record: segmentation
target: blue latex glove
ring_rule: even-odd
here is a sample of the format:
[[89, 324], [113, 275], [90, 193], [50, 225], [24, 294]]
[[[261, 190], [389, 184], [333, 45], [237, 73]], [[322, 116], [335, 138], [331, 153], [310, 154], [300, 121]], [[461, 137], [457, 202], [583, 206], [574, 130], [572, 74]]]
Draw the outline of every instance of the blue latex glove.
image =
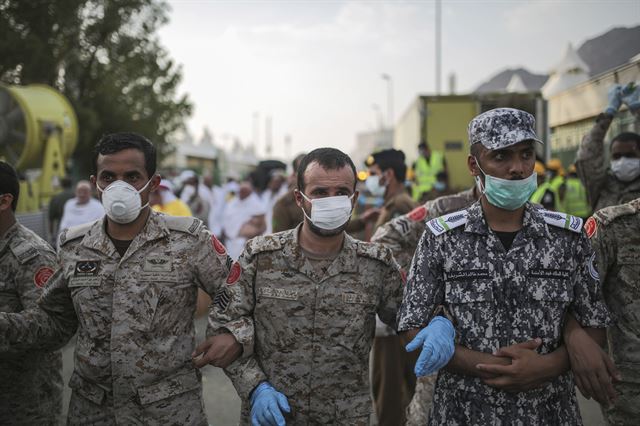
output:
[[279, 392], [268, 382], [261, 382], [254, 390], [251, 395], [251, 415], [252, 425], [263, 426], [285, 426], [286, 423], [281, 411], [289, 413], [291, 410], [285, 395]]
[[613, 116], [617, 113], [622, 103], [622, 86], [618, 84], [614, 84], [609, 90], [608, 95], [608, 104], [604, 111], [607, 115]]
[[622, 94], [621, 101], [632, 111], [640, 109], [640, 86], [639, 86], [633, 82], [631, 82], [624, 87], [621, 92]]
[[453, 356], [455, 349], [455, 330], [452, 324], [447, 318], [440, 316], [436, 316], [431, 321], [428, 326], [421, 330], [411, 342], [406, 347], [406, 351], [409, 352], [422, 348], [414, 369], [416, 376], [420, 377], [430, 375], [446, 365]]

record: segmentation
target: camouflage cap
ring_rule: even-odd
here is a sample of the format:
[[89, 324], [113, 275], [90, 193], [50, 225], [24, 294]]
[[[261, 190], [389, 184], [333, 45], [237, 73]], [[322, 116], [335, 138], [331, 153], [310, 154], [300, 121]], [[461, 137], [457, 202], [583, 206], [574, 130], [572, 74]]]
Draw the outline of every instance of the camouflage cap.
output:
[[469, 144], [481, 143], [486, 148], [492, 150], [501, 149], [526, 140], [533, 140], [542, 144], [543, 142], [536, 137], [535, 130], [535, 118], [530, 114], [521, 110], [510, 108], [497, 108], [485, 112], [477, 116], [469, 123], [468, 130]]

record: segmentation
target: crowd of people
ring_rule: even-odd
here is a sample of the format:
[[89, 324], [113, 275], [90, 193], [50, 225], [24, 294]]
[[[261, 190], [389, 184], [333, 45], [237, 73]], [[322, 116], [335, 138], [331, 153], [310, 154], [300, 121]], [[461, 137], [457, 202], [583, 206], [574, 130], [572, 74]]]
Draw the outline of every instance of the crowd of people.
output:
[[[410, 185], [404, 152], [392, 148], [372, 153], [365, 163], [369, 177], [359, 182], [354, 161], [338, 149], [320, 148], [295, 158], [290, 176], [281, 169], [270, 170], [265, 188], [259, 193], [251, 176], [216, 187], [210, 178], [187, 169], [173, 179], [157, 174], [155, 146], [140, 134], [116, 133], [104, 136], [96, 145], [92, 175], [54, 198], [50, 209], [56, 249], [15, 220], [19, 189], [17, 174], [10, 164], [0, 161], [0, 424], [58, 424], [61, 404], [60, 348], [77, 334], [67, 424], [209, 424], [204, 410], [200, 368], [210, 365], [223, 368], [242, 400], [240, 424], [369, 424], [373, 413], [379, 425], [495, 425], [499, 424], [582, 425], [575, 389], [600, 403], [608, 425], [635, 424], [640, 412], [640, 134], [627, 132], [614, 136], [605, 157], [605, 134], [623, 104], [640, 119], [640, 88], [632, 84], [612, 88], [607, 107], [582, 142], [574, 165], [565, 170], [557, 159], [536, 163], [536, 147], [545, 142], [536, 135], [533, 115], [513, 108], [498, 108], [481, 113], [468, 124], [468, 169], [476, 184], [455, 194], [448, 184], [448, 168], [443, 156], [422, 140]], [[209, 297], [206, 340], [195, 342], [194, 317], [200, 293]], [[382, 201], [354, 217], [361, 191]]]

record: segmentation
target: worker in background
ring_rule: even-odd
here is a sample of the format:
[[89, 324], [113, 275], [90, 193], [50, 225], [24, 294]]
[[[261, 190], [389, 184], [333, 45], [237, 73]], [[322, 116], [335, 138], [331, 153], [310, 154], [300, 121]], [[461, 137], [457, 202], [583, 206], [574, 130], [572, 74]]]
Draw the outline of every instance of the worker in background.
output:
[[604, 142], [605, 136], [614, 118], [624, 103], [636, 118], [636, 125], [640, 116], [640, 86], [636, 83], [630, 83], [625, 86], [615, 85], [609, 90], [609, 102], [604, 112], [597, 117], [594, 126], [583, 139], [578, 150], [576, 164], [578, 175], [585, 187], [591, 207], [595, 212], [605, 207], [626, 203], [640, 197], [640, 135], [632, 132], [623, 132], [613, 137], [610, 146], [610, 166], [605, 163]]
[[419, 156], [414, 165], [415, 181], [413, 189], [413, 200], [424, 202], [423, 195], [431, 191], [437, 179], [437, 174], [442, 171], [447, 171], [446, 164], [443, 152], [437, 151], [432, 151], [426, 141], [422, 140], [418, 146]]
[[585, 219], [589, 217], [592, 212], [588, 202], [586, 190], [578, 176], [575, 164], [569, 166], [567, 175], [565, 181], [566, 190], [564, 203], [565, 213]]
[[75, 197], [75, 192], [72, 186], [72, 181], [70, 178], [65, 176], [60, 181], [62, 191], [51, 198], [48, 208], [49, 226], [49, 231], [52, 241], [55, 241], [59, 232], [59, 224], [63, 215], [65, 203], [70, 199]]
[[[416, 383], [416, 377], [413, 370], [418, 353], [406, 353], [402, 343], [393, 329], [376, 316], [376, 331], [372, 351], [372, 388], [377, 419], [379, 426], [405, 424], [405, 411], [413, 396]], [[388, 149], [371, 154], [365, 162], [369, 175], [365, 183], [371, 195], [383, 197], [384, 203], [373, 231], [395, 218], [410, 212], [417, 204], [405, 190], [404, 183], [406, 172], [405, 155], [401, 150]]]
[[547, 180], [549, 183], [550, 189], [554, 192], [555, 198], [555, 208], [554, 210], [563, 212], [565, 211], [564, 204], [564, 198], [566, 190], [564, 175], [565, 175], [565, 170], [560, 160], [556, 158], [552, 158], [546, 163], [547, 175]]
[[75, 193], [75, 197], [70, 199], [65, 203], [62, 216], [59, 227], [60, 232], [71, 227], [80, 225], [92, 222], [104, 216], [105, 211], [101, 203], [92, 196], [92, 190], [90, 182], [86, 180], [81, 180], [76, 184]]
[[162, 179], [156, 191], [151, 192], [150, 197], [150, 204], [153, 210], [171, 216], [192, 216], [191, 210], [189, 208], [182, 200], [176, 197], [173, 191], [174, 189], [170, 181]]
[[530, 198], [530, 201], [535, 204], [540, 204], [546, 209], [556, 211], [556, 196], [554, 192], [551, 188], [551, 183], [547, 180], [546, 169], [543, 163], [539, 161], [535, 161], [534, 171], [537, 175], [537, 188]]

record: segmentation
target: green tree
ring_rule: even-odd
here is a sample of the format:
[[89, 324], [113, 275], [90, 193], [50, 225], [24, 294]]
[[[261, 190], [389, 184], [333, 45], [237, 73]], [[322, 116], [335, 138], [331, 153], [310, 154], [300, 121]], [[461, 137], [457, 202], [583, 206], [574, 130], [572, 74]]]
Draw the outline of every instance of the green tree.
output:
[[191, 103], [186, 95], [179, 96], [177, 89], [182, 77], [181, 68], [173, 62], [158, 40], [157, 29], [168, 21], [168, 5], [162, 0], [114, 0], [100, 1], [78, 0], [34, 1], [0, 0], [0, 81], [11, 84], [43, 83], [53, 86], [65, 94], [73, 105], [79, 120], [80, 131], [78, 145], [73, 157], [75, 167], [83, 176], [90, 172], [92, 147], [102, 134], [118, 131], [133, 131], [143, 134], [155, 142], [161, 157], [171, 149], [169, 142], [173, 134], [183, 126], [192, 109]]

